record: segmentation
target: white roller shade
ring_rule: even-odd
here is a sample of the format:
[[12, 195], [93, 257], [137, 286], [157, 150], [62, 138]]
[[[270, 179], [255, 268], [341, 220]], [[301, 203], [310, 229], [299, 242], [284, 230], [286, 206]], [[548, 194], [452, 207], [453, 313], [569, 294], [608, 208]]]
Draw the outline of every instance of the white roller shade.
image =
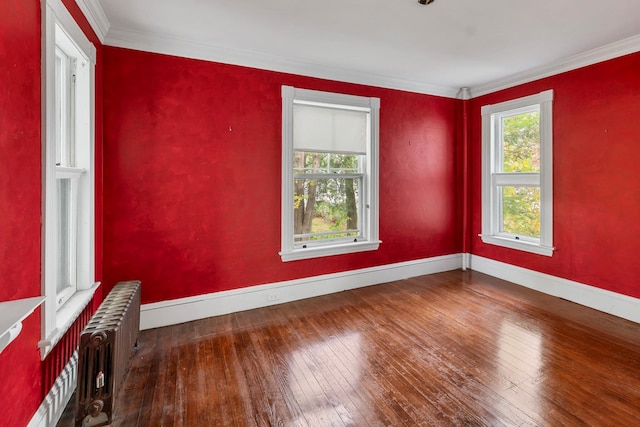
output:
[[367, 135], [368, 111], [350, 110], [303, 104], [293, 104], [293, 138], [294, 150], [300, 151], [366, 154], [367, 146]]

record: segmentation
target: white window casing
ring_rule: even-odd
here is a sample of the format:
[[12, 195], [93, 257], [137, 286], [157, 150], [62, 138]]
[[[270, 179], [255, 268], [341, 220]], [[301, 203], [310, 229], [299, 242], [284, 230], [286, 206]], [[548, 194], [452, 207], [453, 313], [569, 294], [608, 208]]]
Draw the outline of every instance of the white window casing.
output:
[[[381, 242], [378, 237], [378, 180], [379, 114], [380, 102], [378, 98], [372, 98], [295, 88], [290, 86], [282, 86], [282, 238], [280, 255], [283, 261], [290, 261], [373, 250], [377, 250]], [[323, 175], [307, 175], [309, 179], [336, 178], [358, 179], [360, 204], [358, 237], [354, 239], [306, 241], [304, 245], [294, 242], [294, 184], [293, 157], [296, 150], [329, 153], [350, 153], [360, 156], [362, 163], [359, 171], [349, 175], [333, 174]]]
[[[482, 118], [482, 232], [480, 236], [484, 243], [501, 246], [547, 256], [552, 256], [554, 250], [553, 241], [553, 132], [552, 115], [553, 89], [532, 95], [496, 104], [483, 106], [481, 110]], [[540, 172], [503, 172], [500, 165], [501, 159], [502, 130], [500, 123], [501, 118], [528, 112], [539, 111]], [[540, 238], [511, 234], [502, 231], [502, 201], [499, 189], [505, 186], [540, 188]]]
[[[42, 331], [39, 345], [43, 359], [73, 323], [92, 298], [99, 283], [95, 283], [94, 194], [95, 188], [94, 169], [95, 121], [95, 73], [96, 49], [84, 34], [60, 0], [46, 0], [43, 15], [43, 81], [42, 85], [43, 113], [43, 254], [42, 295], [45, 299], [42, 308]], [[68, 263], [61, 262], [60, 247], [65, 246]], [[58, 285], [60, 277], [64, 277], [69, 283]], [[64, 198], [58, 190], [63, 187], [67, 193]], [[61, 220], [61, 214], [68, 215], [66, 222]], [[61, 206], [61, 199], [69, 203], [66, 207]], [[60, 270], [69, 268], [65, 273]]]

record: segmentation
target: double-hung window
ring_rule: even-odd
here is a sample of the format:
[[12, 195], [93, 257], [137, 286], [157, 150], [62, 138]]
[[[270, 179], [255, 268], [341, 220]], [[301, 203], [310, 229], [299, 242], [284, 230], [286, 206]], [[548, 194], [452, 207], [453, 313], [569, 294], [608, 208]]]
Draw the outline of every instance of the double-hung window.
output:
[[286, 261], [378, 249], [379, 244], [378, 235], [378, 133], [379, 99], [301, 89], [282, 86], [283, 117], [282, 224], [282, 260]]
[[[83, 175], [87, 172], [76, 155], [75, 124], [76, 103], [75, 91], [76, 77], [78, 72], [77, 68], [83, 64], [79, 54], [73, 45], [66, 46], [62, 43], [57, 43], [55, 54], [55, 162], [56, 193], [54, 197], [57, 205], [56, 212], [56, 247], [58, 255], [58, 261], [56, 265], [56, 305], [59, 309], [75, 292], [77, 288], [77, 275], [76, 262], [77, 258], [78, 210], [78, 188]], [[64, 34], [58, 34], [57, 40], [69, 41]]]
[[60, 0], [47, 0], [43, 29], [45, 36], [44, 46], [43, 101], [45, 105], [43, 149], [44, 250], [43, 289], [45, 301], [43, 306], [41, 352], [44, 357], [75, 319], [77, 315], [91, 299], [96, 286], [94, 282], [94, 81], [95, 49], [75, 22]]
[[552, 167], [552, 111], [553, 91], [549, 90], [530, 96], [482, 107], [482, 236], [483, 242], [549, 256], [553, 254]]

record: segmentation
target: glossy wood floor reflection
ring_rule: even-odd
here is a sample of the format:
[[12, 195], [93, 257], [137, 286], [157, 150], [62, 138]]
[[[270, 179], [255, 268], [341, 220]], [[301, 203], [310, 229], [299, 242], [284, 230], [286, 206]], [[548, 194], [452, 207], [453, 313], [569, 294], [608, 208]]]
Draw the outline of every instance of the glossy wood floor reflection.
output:
[[479, 273], [454, 271], [379, 285], [337, 294], [143, 332], [140, 347], [117, 402], [117, 426], [581, 426], [640, 426], [640, 326], [557, 298], [553, 298]]

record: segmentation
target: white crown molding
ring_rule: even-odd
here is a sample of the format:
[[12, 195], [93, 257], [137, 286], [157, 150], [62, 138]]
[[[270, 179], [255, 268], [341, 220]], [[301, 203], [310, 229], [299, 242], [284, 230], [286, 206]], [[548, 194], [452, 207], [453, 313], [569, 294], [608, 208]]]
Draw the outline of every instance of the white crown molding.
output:
[[514, 74], [505, 78], [479, 85], [471, 88], [473, 98], [551, 76], [633, 53], [640, 51], [640, 35], [636, 35], [604, 46], [552, 62], [548, 64]]
[[[459, 98], [461, 89], [457, 87], [451, 87], [431, 84], [426, 82], [402, 79], [391, 76], [381, 75], [327, 66], [322, 64], [294, 60], [256, 52], [232, 49], [193, 40], [112, 27], [98, 0], [75, 0], [102, 43], [106, 45], [189, 58], [204, 60], [319, 78], [407, 91], [451, 98]], [[640, 34], [619, 41], [496, 80], [465, 89], [465, 99], [473, 98], [600, 62], [640, 51]]]
[[104, 42], [106, 35], [110, 28], [110, 23], [103, 9], [97, 0], [76, 0], [76, 3], [79, 7], [102, 44]]
[[142, 330], [160, 327], [257, 308], [299, 300], [417, 276], [459, 269], [462, 262], [461, 254], [455, 254], [362, 269], [255, 286], [147, 304], [141, 306], [140, 326]]
[[478, 256], [471, 255], [471, 270], [483, 273], [553, 296], [559, 297], [603, 312], [635, 322], [640, 324], [640, 299], [554, 276], [505, 263]]
[[373, 74], [355, 70], [344, 69], [308, 62], [289, 59], [257, 52], [226, 48], [202, 42], [162, 35], [111, 27], [104, 41], [105, 45], [189, 58], [203, 60], [312, 77], [413, 92], [452, 98], [456, 98], [460, 88], [435, 85], [424, 82], [406, 80], [389, 76]]

